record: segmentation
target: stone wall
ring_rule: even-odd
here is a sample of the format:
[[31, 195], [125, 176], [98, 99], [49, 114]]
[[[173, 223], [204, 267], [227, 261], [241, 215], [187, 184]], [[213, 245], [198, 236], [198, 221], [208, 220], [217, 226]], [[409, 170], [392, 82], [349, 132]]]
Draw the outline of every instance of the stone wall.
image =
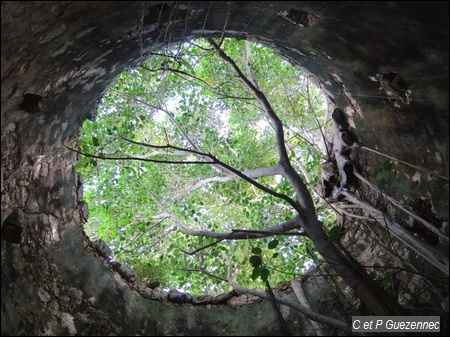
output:
[[[4, 1], [2, 5], [2, 99], [1, 103], [2, 189], [2, 335], [125, 335], [130, 334], [165, 335], [273, 335], [280, 331], [269, 303], [255, 302], [247, 306], [225, 304], [203, 305], [180, 305], [143, 297], [138, 286], [129, 283], [96, 254], [81, 228], [88, 215], [87, 206], [82, 199], [82, 180], [75, 171], [76, 155], [63, 147], [73, 143], [85, 119], [95, 117], [96, 104], [107, 87], [119, 73], [142, 62], [148, 46], [162, 45], [200, 36], [229, 36], [263, 42], [299, 64], [313, 75], [334, 104], [344, 110], [362, 145], [435, 172], [444, 177], [449, 176], [448, 104], [448, 2], [270, 2], [84, 2], [42, 1], [36, 2]], [[448, 180], [396, 162], [389, 193], [398, 200], [432, 218], [448, 234]], [[387, 159], [360, 147], [355, 154], [360, 172], [370, 173]], [[317, 282], [304, 287], [315, 310], [327, 315], [330, 308], [319, 303], [318, 298], [332, 298], [331, 290], [317, 291]], [[298, 335], [304, 335], [308, 325], [297, 313], [287, 309], [284, 313], [290, 327]], [[420, 273], [441, 276], [435, 269], [422, 262], [418, 266]], [[448, 285], [442, 292], [444, 307], [438, 309], [448, 316]], [[338, 310], [338, 305], [331, 305], [337, 317], [348, 320], [346, 309]], [[439, 241], [435, 246], [448, 255], [448, 242]], [[374, 195], [362, 189], [362, 195], [371, 202], [376, 202]], [[411, 220], [398, 213], [399, 220], [407, 225]]]

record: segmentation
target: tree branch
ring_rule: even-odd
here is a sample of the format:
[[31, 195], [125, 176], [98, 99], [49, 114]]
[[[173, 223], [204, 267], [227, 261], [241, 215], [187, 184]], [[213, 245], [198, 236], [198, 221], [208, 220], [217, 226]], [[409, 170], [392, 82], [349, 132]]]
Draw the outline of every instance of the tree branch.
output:
[[[322, 315], [312, 311], [299, 304], [286, 299], [274, 296], [275, 301], [280, 304], [285, 305], [294, 309], [311, 319], [317, 322], [322, 323], [345, 332], [350, 333], [351, 329], [345, 322]], [[265, 300], [270, 300], [268, 295], [262, 292], [245, 288], [239, 285], [235, 282], [231, 280], [227, 282], [229, 282], [236, 291], [253, 295]]]
[[298, 213], [302, 226], [315, 245], [318, 251], [333, 268], [344, 278], [347, 283], [375, 314], [380, 315], [401, 315], [401, 310], [397, 302], [393, 297], [388, 295], [374, 280], [367, 275], [365, 271], [355, 259], [342, 247], [336, 244], [330, 244], [322, 223], [318, 220], [315, 211], [314, 203], [312, 197], [303, 181], [291, 164], [287, 153], [282, 122], [275, 113], [265, 95], [259, 90], [249, 81], [231, 58], [222, 51], [212, 38], [208, 38], [208, 41], [222, 60], [230, 65], [234, 70], [248, 90], [252, 93], [262, 106], [271, 123], [272, 127], [274, 128], [279, 159], [279, 164], [283, 167], [284, 175], [290, 182], [298, 198], [298, 203], [296, 209]]
[[[225, 182], [242, 179], [242, 178], [236, 175], [231, 175], [224, 177], [217, 176], [203, 179], [194, 183], [180, 191], [174, 198], [176, 199], [184, 195], [189, 192], [201, 187], [211, 182]], [[269, 167], [256, 169], [248, 171], [244, 171], [243, 174], [252, 179], [256, 179], [267, 176], [274, 176], [281, 173], [281, 167], [277, 165]]]
[[[186, 149], [172, 145], [154, 145], [133, 141], [122, 136], [120, 137], [129, 142], [134, 144], [152, 148], [163, 149], [169, 149], [180, 150], [188, 152], [197, 155], [201, 157], [211, 159], [207, 162], [194, 162], [192, 163], [214, 164], [218, 165], [224, 168], [236, 176], [248, 182], [258, 188], [271, 195], [284, 200], [289, 204], [296, 210], [302, 214], [302, 210], [296, 202], [291, 198], [284, 194], [276, 192], [245, 175], [244, 173], [221, 161], [213, 155], [204, 153], [197, 150]], [[148, 162], [153, 160], [147, 159]], [[186, 162], [178, 162], [181, 163], [188, 163]], [[140, 160], [139, 157], [135, 159]]]
[[[226, 240], [242, 240], [266, 237], [286, 233], [292, 230], [300, 228], [299, 221], [298, 217], [284, 222], [280, 224], [271, 227], [266, 230], [262, 231], [233, 230], [230, 232], [215, 232], [207, 230], [193, 230], [186, 227], [175, 214], [169, 213], [163, 213], [158, 216], [170, 216], [175, 222], [175, 224], [180, 231], [184, 234], [195, 236], [202, 236], [217, 239], [221, 241]], [[218, 243], [218, 242], [211, 244], [212, 245]]]
[[387, 229], [399, 239], [407, 245], [414, 251], [447, 275], [449, 275], [449, 258], [440, 251], [428, 245], [414, 236], [402, 226], [389, 218], [385, 213], [375, 208], [346, 191], [342, 191], [341, 195], [345, 196], [349, 201], [360, 205], [380, 224]]
[[388, 200], [395, 206], [399, 209], [406, 213], [418, 221], [422, 223], [423, 226], [435, 234], [447, 241], [449, 241], [449, 237], [448, 237], [432, 224], [414, 213], [409, 210], [398, 201], [382, 192], [379, 188], [375, 186], [366, 179], [360, 174], [358, 172], [354, 172], [354, 175], [375, 191]]
[[139, 157], [120, 157], [100, 155], [96, 155], [85, 153], [83, 152], [67, 146], [66, 145], [67, 149], [87, 157], [95, 159], [110, 160], [122, 160], [126, 161], [127, 160], [142, 161], [155, 163], [172, 164], [207, 164], [211, 165], [211, 163], [210, 162], [200, 161], [181, 161], [163, 160], [151, 159]]
[[295, 207], [300, 214], [311, 213], [315, 216], [314, 204], [310, 194], [306, 186], [298, 174], [292, 166], [289, 160], [285, 142], [283, 126], [281, 121], [275, 112], [264, 94], [257, 88], [251, 82], [242, 72], [233, 60], [219, 48], [212, 38], [208, 38], [208, 41], [213, 47], [220, 58], [231, 66], [246, 87], [262, 106], [274, 130], [277, 144], [277, 149], [279, 157], [279, 164], [284, 168], [284, 175], [291, 183], [298, 197], [300, 207]]
[[[301, 285], [299, 282], [294, 279], [290, 282], [292, 290], [293, 290], [300, 304], [306, 308], [311, 310], [311, 308], [308, 302]], [[310, 323], [311, 327], [316, 333], [317, 336], [323, 336], [325, 335], [318, 323], [315, 321], [310, 319]]]
[[282, 331], [284, 336], [291, 336], [291, 335], [287, 327], [286, 321], [285, 320], [281, 312], [272, 289], [268, 280], [266, 279], [265, 284], [266, 282], [266, 293], [268, 296], [269, 300], [271, 303], [274, 311], [277, 317]]

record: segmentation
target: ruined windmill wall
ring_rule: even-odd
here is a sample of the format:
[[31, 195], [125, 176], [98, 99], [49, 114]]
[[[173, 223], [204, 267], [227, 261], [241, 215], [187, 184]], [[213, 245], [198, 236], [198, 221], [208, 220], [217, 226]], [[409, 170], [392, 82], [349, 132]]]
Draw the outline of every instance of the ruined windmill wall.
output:
[[[2, 189], [2, 326], [2, 334], [73, 335], [150, 334], [272, 335], [280, 330], [268, 303], [256, 302], [249, 306], [175, 306], [145, 298], [130, 287], [126, 279], [109, 269], [83, 234], [82, 226], [88, 215], [87, 205], [82, 201], [82, 181], [75, 171], [76, 155], [64, 149], [77, 135], [84, 119], [94, 117], [97, 102], [106, 88], [121, 71], [139, 64], [148, 46], [178, 41], [182, 38], [209, 35], [220, 36], [225, 29], [226, 35], [263, 41], [297, 62], [318, 79], [332, 101], [345, 112], [360, 142], [368, 147], [448, 176], [448, 2], [436, 2], [185, 2], [88, 2], [42, 1], [36, 2], [2, 1], [2, 99], [1, 103]], [[448, 182], [412, 168], [397, 166], [393, 172], [390, 193], [397, 199], [423, 210], [448, 231]], [[304, 286], [314, 309], [326, 314], [333, 297], [319, 290], [318, 282]], [[386, 159], [360, 149], [357, 154], [359, 169], [369, 173]], [[299, 316], [290, 311], [284, 313], [297, 334], [302, 335], [306, 325]], [[333, 305], [334, 315], [344, 317], [346, 310]], [[367, 191], [366, 198], [376, 203], [374, 195]], [[435, 245], [444, 252], [446, 246], [439, 242]]]

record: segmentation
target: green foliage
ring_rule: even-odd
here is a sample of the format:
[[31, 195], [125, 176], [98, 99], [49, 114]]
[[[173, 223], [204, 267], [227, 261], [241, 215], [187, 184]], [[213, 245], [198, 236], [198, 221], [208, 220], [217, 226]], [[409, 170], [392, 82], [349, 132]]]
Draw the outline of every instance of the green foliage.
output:
[[333, 226], [328, 233], [328, 242], [330, 243], [334, 243], [338, 241], [340, 233], [341, 233], [341, 227], [339, 226]]
[[262, 253], [263, 253], [262, 249], [258, 247], [254, 247], [256, 248], [252, 248], [251, 252], [256, 255], [254, 255], [250, 256], [249, 261], [253, 268], [251, 275], [251, 279], [254, 281], [258, 279], [259, 277], [263, 281], [267, 281], [268, 277], [270, 273], [269, 271], [264, 264], [263, 261]]
[[[117, 260], [129, 264], [144, 281], [161, 281], [161, 287], [172, 287], [196, 293], [225, 291], [228, 286], [217, 278], [207, 277], [203, 272], [226, 279], [229, 264], [233, 265], [233, 276], [244, 286], [258, 286], [258, 281], [274, 277], [277, 281], [290, 279], [319, 258], [312, 245], [305, 237], [282, 236], [254, 240], [250, 255], [246, 240], [216, 242], [211, 238], [185, 235], [176, 226], [173, 214], [190, 230], [228, 232], [234, 229], [261, 230], [293, 218], [296, 213], [281, 200], [271, 196], [242, 180], [219, 180], [227, 176], [212, 165], [159, 163], [131, 160], [104, 160], [82, 155], [76, 167], [85, 179], [85, 198], [90, 208], [90, 217], [84, 228], [91, 238], [100, 237], [112, 246]], [[158, 50], [139, 68], [122, 73], [104, 96], [95, 122], [86, 121], [78, 141], [81, 152], [101, 157], [135, 157], [163, 161], [202, 161], [191, 153], [138, 145], [126, 140], [161, 146], [169, 144], [211, 154], [238, 170], [247, 171], [277, 165], [276, 141], [271, 127], [256, 100], [251, 96], [232, 70], [217, 57], [206, 41], [201, 39], [167, 49], [165, 54]], [[318, 144], [330, 123], [324, 97], [303, 72], [261, 45], [251, 44], [252, 67], [260, 89], [266, 95], [285, 126], [285, 138], [291, 161], [310, 187], [315, 187], [319, 180], [323, 155]], [[225, 39], [222, 47], [245, 73], [248, 61], [244, 41]], [[258, 182], [279, 193], [295, 197], [291, 184], [279, 175], [258, 177]], [[317, 211], [327, 226], [332, 226], [334, 214], [322, 205]], [[185, 253], [207, 246], [192, 256]]]
[[276, 239], [274, 239], [268, 243], [268, 248], [271, 249], [275, 249], [278, 245], [279, 241]]
[[388, 181], [388, 173], [392, 170], [393, 166], [393, 163], [389, 160], [385, 160], [382, 165], [383, 166], [375, 168], [371, 175], [371, 177], [375, 179], [377, 183], [380, 188], [384, 188], [386, 185]]

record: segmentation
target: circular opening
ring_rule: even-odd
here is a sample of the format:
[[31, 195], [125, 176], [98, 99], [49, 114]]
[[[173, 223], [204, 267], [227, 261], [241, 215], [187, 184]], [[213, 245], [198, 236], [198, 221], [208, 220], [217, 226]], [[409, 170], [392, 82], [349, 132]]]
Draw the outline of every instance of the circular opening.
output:
[[83, 155], [77, 166], [85, 181], [85, 198], [90, 208], [90, 217], [84, 228], [91, 238], [101, 238], [111, 249], [111, 259], [127, 264], [145, 282], [196, 294], [215, 293], [229, 290], [228, 278], [248, 287], [263, 287], [266, 280], [274, 282], [288, 280], [320, 261], [313, 245], [296, 224], [296, 188], [281, 170], [280, 158], [287, 159], [307, 185], [315, 203], [318, 215], [328, 229], [335, 223], [335, 216], [318, 191], [323, 162], [327, 159], [325, 136], [331, 126], [331, 113], [325, 97], [313, 83], [313, 78], [263, 45], [232, 39], [217, 41], [210, 39], [198, 39], [179, 45], [151, 51], [150, 56], [139, 68], [131, 69], [120, 75], [103, 98], [96, 121], [86, 121], [78, 143]]

